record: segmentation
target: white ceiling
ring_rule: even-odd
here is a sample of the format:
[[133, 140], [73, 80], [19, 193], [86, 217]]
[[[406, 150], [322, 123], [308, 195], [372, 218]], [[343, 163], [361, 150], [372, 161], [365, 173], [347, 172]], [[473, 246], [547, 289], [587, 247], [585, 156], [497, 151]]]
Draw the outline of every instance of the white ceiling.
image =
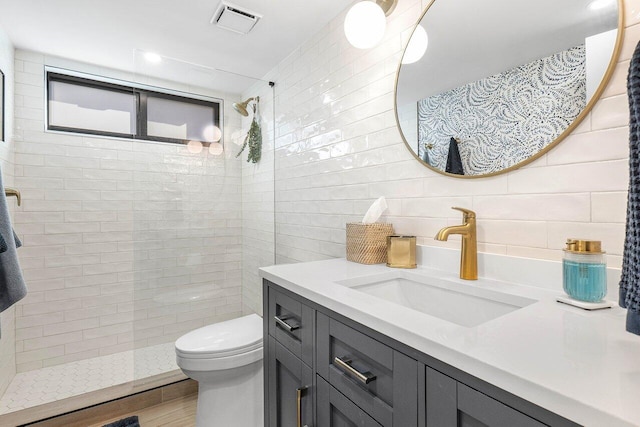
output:
[[[213, 26], [209, 22], [221, 0], [0, 0], [0, 26], [9, 36], [17, 48], [32, 50], [56, 56], [127, 71], [140, 72], [140, 51], [149, 51], [186, 62], [260, 78], [272, 69], [298, 46], [313, 35], [350, 4], [351, 0], [233, 0], [234, 4], [264, 16], [247, 36], [238, 34]], [[242, 92], [252, 80], [230, 78], [225, 88], [215, 88], [234, 93]]]
[[610, 0], [607, 8], [593, 12], [588, 7], [590, 0], [436, 0], [421, 21], [429, 36], [429, 45], [423, 58], [415, 64], [403, 65], [400, 72], [397, 96], [399, 105], [404, 105], [516, 67], [583, 43], [586, 36], [617, 28], [617, 0]]

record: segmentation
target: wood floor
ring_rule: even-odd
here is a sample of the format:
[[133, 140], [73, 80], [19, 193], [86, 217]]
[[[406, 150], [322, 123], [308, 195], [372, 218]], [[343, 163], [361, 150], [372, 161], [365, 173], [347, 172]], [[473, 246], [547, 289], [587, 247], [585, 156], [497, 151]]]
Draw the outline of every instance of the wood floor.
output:
[[195, 381], [188, 379], [97, 405], [45, 420], [23, 426], [27, 427], [101, 427], [105, 425], [134, 415], [138, 416], [141, 427], [195, 427], [195, 419], [198, 387]]
[[112, 419], [107, 419], [96, 424], [92, 424], [87, 427], [101, 427], [107, 424], [130, 416], [137, 415], [141, 427], [195, 427], [195, 421], [197, 394], [192, 395], [170, 401], [125, 415], [121, 415]]

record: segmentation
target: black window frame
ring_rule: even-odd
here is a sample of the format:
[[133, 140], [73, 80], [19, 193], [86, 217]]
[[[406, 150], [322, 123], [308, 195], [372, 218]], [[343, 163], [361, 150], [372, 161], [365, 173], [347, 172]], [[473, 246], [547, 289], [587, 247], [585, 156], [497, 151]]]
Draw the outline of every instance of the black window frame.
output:
[[[47, 106], [46, 130], [98, 136], [179, 144], [187, 144], [192, 140], [152, 136], [147, 135], [147, 101], [149, 97], [165, 99], [196, 105], [204, 105], [213, 109], [212, 123], [219, 128], [223, 135], [222, 121], [223, 101], [218, 99], [211, 98], [205, 99], [148, 89], [140, 86], [128, 85], [123, 82], [104, 81], [47, 70], [46, 75], [47, 93], [46, 100]], [[50, 95], [50, 82], [59, 82], [121, 93], [131, 94], [135, 96], [136, 134], [127, 134], [95, 130], [91, 129], [51, 125], [49, 111]], [[212, 143], [205, 141], [199, 141], [206, 147]], [[219, 143], [223, 142], [221, 137]]]

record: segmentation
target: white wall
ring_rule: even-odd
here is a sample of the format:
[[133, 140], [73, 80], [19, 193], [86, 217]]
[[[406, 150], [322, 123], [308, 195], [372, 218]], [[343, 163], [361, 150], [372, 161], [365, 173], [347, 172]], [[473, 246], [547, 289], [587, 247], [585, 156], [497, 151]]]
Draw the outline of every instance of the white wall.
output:
[[495, 177], [471, 180], [455, 179], [434, 173], [415, 161], [402, 142], [394, 116], [394, 81], [405, 37], [419, 17], [424, 4], [414, 0], [401, 0], [389, 20], [385, 38], [376, 48], [360, 51], [350, 46], [344, 36], [342, 27], [345, 11], [298, 48], [272, 72], [276, 84], [276, 250], [278, 263], [303, 261], [344, 256], [345, 222], [360, 220], [371, 201], [385, 195], [390, 207], [387, 219], [393, 223], [397, 233], [418, 235], [419, 244], [459, 248], [459, 238], [443, 243], [432, 239], [440, 227], [460, 222], [460, 214], [450, 209], [453, 205], [471, 208], [477, 212], [479, 251], [559, 261], [566, 237], [580, 237], [602, 240], [612, 266], [620, 266], [623, 248], [628, 170], [628, 113], [625, 81], [630, 56], [640, 36], [639, 0], [625, 1], [628, 26], [622, 53], [610, 84], [593, 110], [573, 134], [545, 156], [520, 170]]
[[[11, 42], [4, 32], [0, 28], [0, 69], [5, 74], [4, 113], [5, 142], [0, 141], [0, 168], [2, 172], [4, 186], [13, 186], [13, 156], [12, 152], [14, 104], [14, 48]], [[15, 355], [15, 307], [4, 311], [0, 317], [1, 336], [0, 341], [0, 396], [2, 395], [15, 374], [16, 370]], [[9, 208], [12, 214], [15, 204], [15, 199], [9, 199]]]
[[[44, 64], [111, 77], [153, 83], [143, 76], [133, 76], [30, 52], [17, 50], [16, 55], [16, 101], [15, 186], [23, 192], [24, 204], [15, 214], [16, 227], [25, 245], [19, 253], [30, 294], [16, 308], [16, 330], [17, 370], [23, 371], [174, 340], [185, 332], [203, 325], [241, 315], [241, 164], [228, 149], [223, 157], [212, 156], [207, 150], [193, 155], [182, 145], [157, 143], [44, 132]], [[225, 138], [229, 139], [241, 122], [231, 107], [233, 100], [227, 95], [173, 83], [169, 88], [225, 98]]]
[[588, 103], [598, 88], [601, 81], [607, 70], [610, 60], [610, 53], [616, 41], [617, 30], [611, 30], [585, 38], [586, 60], [586, 98]]
[[418, 146], [418, 103], [408, 103], [410, 104], [398, 105], [398, 121], [399, 125], [403, 131], [407, 143], [413, 148], [417, 155], [421, 156], [423, 149]]

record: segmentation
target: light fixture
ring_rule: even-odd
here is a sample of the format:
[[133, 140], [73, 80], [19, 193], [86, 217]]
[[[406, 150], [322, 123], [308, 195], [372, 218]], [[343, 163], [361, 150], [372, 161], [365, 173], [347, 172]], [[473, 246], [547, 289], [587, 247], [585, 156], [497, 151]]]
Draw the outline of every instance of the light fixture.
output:
[[233, 108], [239, 113], [243, 116], [247, 117], [249, 113], [247, 109], [248, 105], [251, 101], [259, 102], [259, 97], [252, 97], [240, 103], [233, 103]]
[[428, 36], [426, 30], [421, 25], [417, 25], [416, 28], [411, 36], [404, 54], [402, 58], [402, 64], [410, 64], [414, 63], [418, 61], [422, 58], [426, 51], [428, 46]]
[[145, 52], [144, 55], [144, 57], [148, 62], [156, 64], [162, 61], [162, 58], [159, 54], [151, 52]]
[[365, 0], [359, 2], [352, 6], [345, 16], [344, 29], [347, 39], [354, 47], [362, 49], [371, 48], [381, 41], [384, 36], [386, 25], [386, 16], [389, 16], [396, 7], [397, 0]]

